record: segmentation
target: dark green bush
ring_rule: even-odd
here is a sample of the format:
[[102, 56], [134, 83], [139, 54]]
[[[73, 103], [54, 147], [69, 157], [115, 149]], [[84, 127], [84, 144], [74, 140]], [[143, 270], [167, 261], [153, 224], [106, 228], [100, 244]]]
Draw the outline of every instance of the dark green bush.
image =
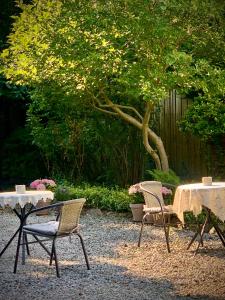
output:
[[[185, 225], [186, 223], [187, 227], [190, 225], [203, 224], [205, 221], [206, 217], [206, 213], [203, 209], [202, 212], [197, 216], [194, 215], [193, 212], [185, 212], [184, 215]], [[221, 224], [223, 222], [220, 219], [213, 214], [211, 214], [211, 217], [213, 221], [217, 224]]]
[[61, 185], [56, 188], [55, 195], [55, 199], [58, 201], [64, 201], [72, 199], [81, 198], [86, 198], [86, 206], [90, 208], [98, 208], [106, 210], [111, 210], [120, 212], [129, 211], [129, 204], [131, 203], [132, 199], [128, 194], [127, 190], [123, 189], [115, 188], [110, 188], [98, 186], [91, 186], [87, 184], [77, 186], [67, 186]]
[[43, 162], [41, 154], [39, 150], [36, 146], [32, 144], [32, 139], [29, 130], [26, 128], [17, 128], [8, 138], [4, 140], [4, 144], [0, 146], [2, 146], [1, 164], [0, 177], [6, 179], [19, 179], [22, 181], [20, 182], [29, 180], [33, 178], [40, 178], [43, 174], [47, 175], [48, 173]]
[[134, 193], [136, 194], [131, 194], [130, 196], [132, 205], [133, 204], [140, 204], [145, 202], [144, 199], [143, 194], [141, 193]]

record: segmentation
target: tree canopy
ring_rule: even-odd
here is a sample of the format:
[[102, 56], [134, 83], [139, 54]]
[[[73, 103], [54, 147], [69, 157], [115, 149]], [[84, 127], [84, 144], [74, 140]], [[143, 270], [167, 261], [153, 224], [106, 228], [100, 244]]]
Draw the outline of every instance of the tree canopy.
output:
[[15, 20], [12, 31], [8, 38], [9, 47], [1, 53], [2, 69], [6, 77], [17, 84], [28, 85], [35, 91], [46, 89], [57, 97], [57, 89], [65, 97], [55, 98], [60, 102], [67, 101], [69, 105], [80, 107], [93, 108], [113, 116], [118, 117], [138, 128], [142, 133], [144, 146], [153, 159], [157, 168], [167, 171], [169, 167], [167, 156], [161, 139], [151, 127], [151, 121], [155, 108], [171, 89], [176, 89], [183, 93], [193, 90], [201, 97], [206, 97], [213, 101], [224, 96], [225, 90], [224, 81], [225, 77], [224, 64], [225, 41], [224, 36], [224, 2], [217, 0], [194, 0], [190, 1], [160, 0], [124, 0], [108, 1], [94, 0], [90, 1], [80, 0], [34, 0], [32, 4], [17, 3], [23, 12]]

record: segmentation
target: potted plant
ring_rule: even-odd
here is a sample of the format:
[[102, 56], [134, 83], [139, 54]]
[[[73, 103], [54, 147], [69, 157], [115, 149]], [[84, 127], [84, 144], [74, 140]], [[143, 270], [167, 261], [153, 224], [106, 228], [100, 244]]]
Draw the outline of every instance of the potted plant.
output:
[[139, 222], [142, 221], [143, 215], [144, 215], [143, 210], [144, 200], [142, 194], [138, 193], [140, 194], [137, 194], [131, 195], [131, 203], [129, 205], [131, 209], [133, 217], [133, 221]]
[[142, 193], [139, 193], [139, 185], [137, 184], [130, 186], [129, 190], [129, 194], [131, 198], [131, 202], [129, 205], [131, 209], [133, 217], [133, 221], [139, 222], [142, 221], [143, 215], [144, 215], [143, 211], [144, 199]]
[[[132, 199], [130, 205], [134, 221], [142, 221], [144, 214], [143, 209], [144, 201], [145, 203], [144, 198], [140, 190], [140, 188], [139, 184], [134, 184], [136, 185], [132, 185], [129, 189], [129, 194], [131, 195]], [[167, 188], [168, 187], [163, 186], [162, 189], [162, 195], [164, 199], [165, 201], [166, 199], [166, 204], [170, 204], [172, 195], [172, 190]], [[148, 214], [150, 215], [146, 216], [145, 223], [157, 224], [161, 224], [163, 222], [162, 221], [161, 217], [154, 218], [156, 216]]]
[[[30, 187], [30, 188], [38, 190], [49, 190], [54, 191], [54, 190], [56, 186], [56, 182], [51, 179], [38, 179], [31, 182]], [[41, 208], [50, 205], [52, 200], [50, 199], [45, 200], [47, 201], [39, 200], [36, 206], [36, 208]], [[48, 210], [42, 210], [44, 211], [37, 212], [36, 215], [46, 215], [48, 214]]]

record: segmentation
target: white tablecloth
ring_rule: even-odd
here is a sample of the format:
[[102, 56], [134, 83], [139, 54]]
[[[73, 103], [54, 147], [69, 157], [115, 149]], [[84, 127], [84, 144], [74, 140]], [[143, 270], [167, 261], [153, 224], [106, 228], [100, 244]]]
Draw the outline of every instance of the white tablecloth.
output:
[[175, 194], [173, 206], [173, 210], [181, 221], [184, 222], [184, 218], [183, 213], [187, 211], [192, 211], [196, 217], [201, 211], [203, 206], [208, 208], [218, 217], [223, 221], [225, 220], [225, 182], [213, 182], [211, 186], [205, 186], [201, 183], [190, 184], [182, 185], [178, 186]]
[[23, 208], [27, 203], [32, 203], [35, 207], [37, 203], [41, 199], [45, 201], [48, 199], [53, 199], [54, 197], [54, 193], [50, 191], [40, 191], [34, 190], [36, 191], [26, 191], [26, 193], [24, 194], [19, 194], [15, 192], [6, 192], [0, 193], [0, 206], [4, 207], [4, 206], [8, 205], [13, 208], [18, 204]]

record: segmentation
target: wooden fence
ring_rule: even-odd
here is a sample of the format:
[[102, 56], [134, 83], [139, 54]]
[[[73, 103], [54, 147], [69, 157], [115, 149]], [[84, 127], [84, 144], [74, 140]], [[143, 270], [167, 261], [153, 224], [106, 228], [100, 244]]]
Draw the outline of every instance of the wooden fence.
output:
[[164, 100], [162, 104], [160, 116], [160, 135], [164, 143], [166, 151], [167, 152], [170, 166], [180, 177], [188, 179], [199, 180], [203, 176], [209, 175], [211, 169], [209, 163], [210, 165], [208, 157], [212, 155], [207, 155], [210, 148], [209, 146], [203, 143], [197, 138], [188, 134], [184, 134], [179, 130], [177, 122], [181, 119], [189, 105], [191, 104], [191, 100], [183, 98], [174, 91], [172, 91], [169, 96], [169, 99]]

